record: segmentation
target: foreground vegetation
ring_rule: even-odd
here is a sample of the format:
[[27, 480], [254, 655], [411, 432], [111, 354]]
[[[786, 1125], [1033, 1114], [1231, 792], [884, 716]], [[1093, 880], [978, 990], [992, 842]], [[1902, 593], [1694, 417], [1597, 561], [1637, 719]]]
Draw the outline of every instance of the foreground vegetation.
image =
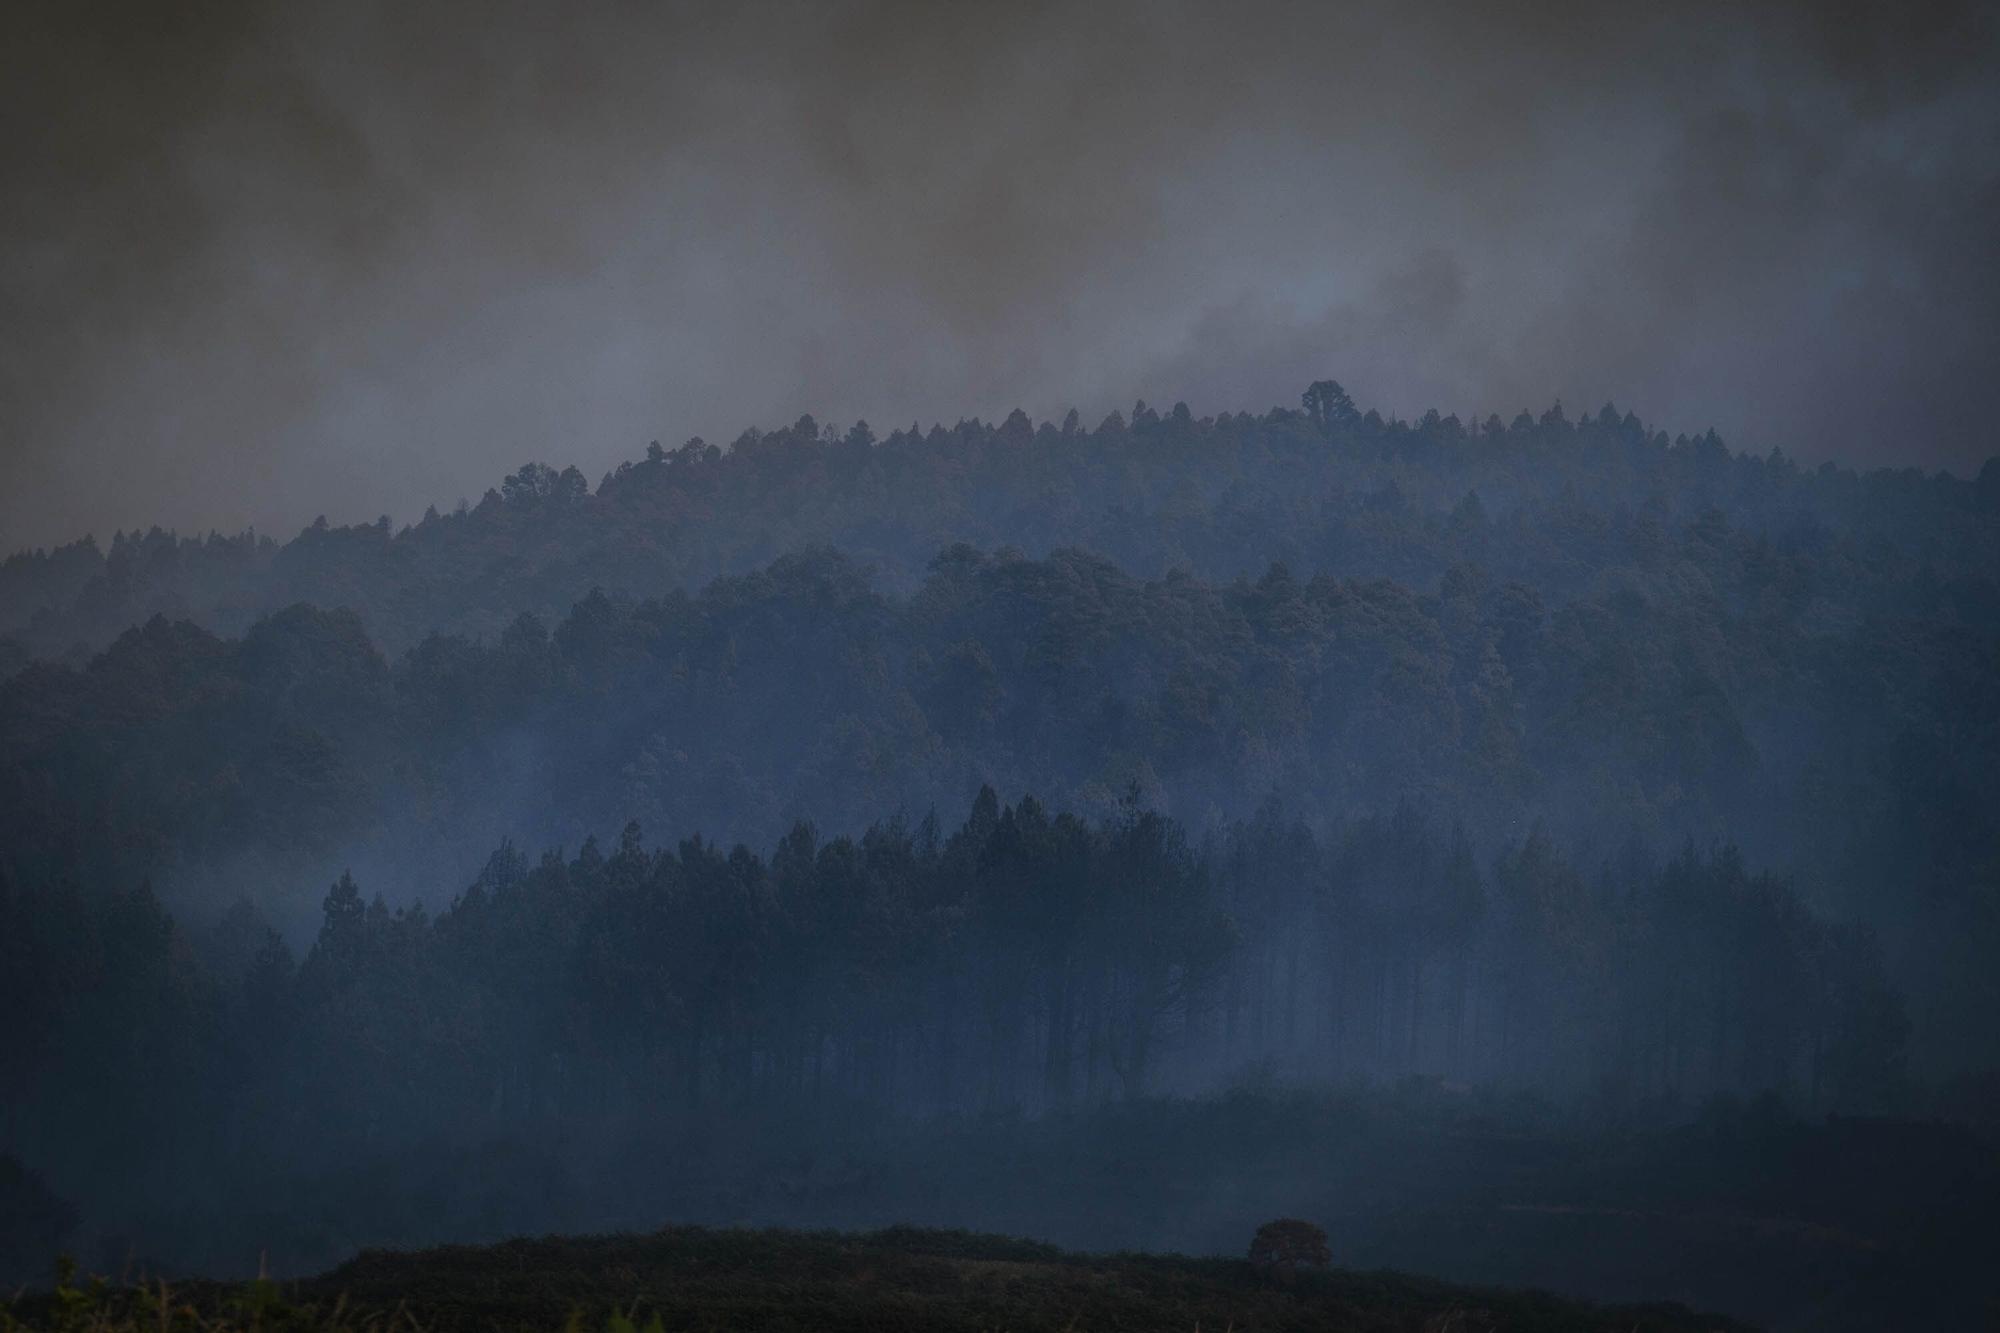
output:
[[492, 1247], [450, 1247], [415, 1253], [367, 1252], [321, 1277], [281, 1284], [265, 1279], [240, 1287], [82, 1284], [67, 1272], [55, 1291], [18, 1301], [0, 1316], [3, 1330], [314, 1330], [597, 1329], [612, 1333], [653, 1329], [1136, 1329], [1545, 1330], [1721, 1330], [1742, 1326], [1675, 1306], [1595, 1307], [1540, 1294], [1469, 1288], [1389, 1273], [1265, 1271], [1243, 1261], [1146, 1255], [1080, 1256], [1034, 1242], [957, 1232], [897, 1228], [864, 1235], [674, 1228], [650, 1235], [518, 1240]]

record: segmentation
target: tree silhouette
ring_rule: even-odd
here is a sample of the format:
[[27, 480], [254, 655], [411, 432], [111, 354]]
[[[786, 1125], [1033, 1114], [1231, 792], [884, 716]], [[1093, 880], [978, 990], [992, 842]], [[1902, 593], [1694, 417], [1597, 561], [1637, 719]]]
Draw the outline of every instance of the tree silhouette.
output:
[[1249, 1260], [1260, 1268], [1288, 1274], [1300, 1267], [1323, 1267], [1330, 1263], [1331, 1257], [1326, 1234], [1319, 1226], [1299, 1219], [1285, 1218], [1268, 1222], [1259, 1227], [1250, 1246]]
[[1351, 424], [1358, 419], [1359, 413], [1353, 400], [1336, 380], [1327, 379], [1313, 382], [1301, 395], [1302, 404], [1314, 425], [1324, 432]]

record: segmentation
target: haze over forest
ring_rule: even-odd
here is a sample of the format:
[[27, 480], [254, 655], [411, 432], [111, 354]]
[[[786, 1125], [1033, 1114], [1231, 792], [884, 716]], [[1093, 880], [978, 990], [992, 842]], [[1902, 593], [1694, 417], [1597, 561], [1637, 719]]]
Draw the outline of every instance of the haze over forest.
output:
[[1995, 18], [1987, 8], [1673, 5], [1636, 19], [1561, 4], [1488, 8], [1149, 5], [279, 8], [24, 8], [8, 54], [0, 223], [0, 1284], [39, 1277], [57, 1249], [174, 1274], [312, 1273], [366, 1248], [685, 1224], [972, 1227], [1074, 1247], [1229, 1253], [1275, 1216], [1323, 1224], [1336, 1262], [1613, 1301], [1677, 1300], [1788, 1329], [1977, 1323], [1997, 1310], [1984, 1270], [2000, 1221], [2000, 421]]
[[1977, 470], [1999, 407], [1991, 220], [2000, 210], [2000, 111], [1990, 6], [1667, 3], [1633, 14], [1550, 0], [1483, 5], [923, 4], [595, 6], [557, 18], [531, 4], [174, 7], [36, 2], [14, 6], [0, 85], [0, 304], [0, 547], [141, 527], [291, 533], [315, 517], [416, 519], [534, 457], [574, 462], [594, 478], [651, 439], [730, 438], [750, 422], [1039, 417], [1185, 400], [1200, 414], [1282, 403], [1331, 370], [1386, 415], [1635, 402], [1662, 424], [1816, 462]]

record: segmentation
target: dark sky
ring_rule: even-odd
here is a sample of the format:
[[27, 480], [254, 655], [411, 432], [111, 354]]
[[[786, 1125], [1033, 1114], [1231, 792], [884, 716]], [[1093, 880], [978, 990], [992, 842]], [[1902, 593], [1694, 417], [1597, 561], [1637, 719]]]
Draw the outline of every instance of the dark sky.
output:
[[14, 1], [0, 35], [0, 549], [151, 523], [291, 533], [310, 518], [404, 520], [482, 490], [529, 458], [602, 471], [646, 446], [795, 418], [896, 423], [1187, 401], [1199, 412], [1293, 403], [1304, 382], [1329, 373], [1384, 411], [1512, 411], [1615, 400], [1670, 431], [1717, 426], [1736, 446], [1853, 462], [1977, 470], [2000, 419], [2000, 79], [1993, 9], [1955, 5], [1570, 4], [1461, 6], [1176, 4], [518, 5], [502, 3], [89, 5]]

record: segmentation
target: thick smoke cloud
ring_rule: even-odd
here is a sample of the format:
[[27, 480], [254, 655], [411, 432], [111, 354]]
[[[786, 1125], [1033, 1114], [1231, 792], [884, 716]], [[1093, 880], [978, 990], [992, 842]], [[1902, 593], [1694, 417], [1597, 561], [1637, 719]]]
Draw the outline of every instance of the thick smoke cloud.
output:
[[1330, 372], [1386, 411], [1501, 411], [1617, 399], [1671, 430], [1716, 426], [1738, 446], [1871, 464], [1977, 469], [2000, 411], [2000, 292], [1991, 219], [2000, 215], [2000, 96], [1993, 12], [1968, 6], [1739, 6], [1686, 1], [1648, 11], [1564, 3], [1489, 7], [1261, 5], [248, 6], [13, 6], [0, 47], [0, 547], [145, 523], [291, 530], [313, 516], [409, 519], [535, 457], [602, 470], [646, 444], [813, 414], [878, 423], [1185, 399], [1200, 412], [1290, 402], [1304, 381]]

